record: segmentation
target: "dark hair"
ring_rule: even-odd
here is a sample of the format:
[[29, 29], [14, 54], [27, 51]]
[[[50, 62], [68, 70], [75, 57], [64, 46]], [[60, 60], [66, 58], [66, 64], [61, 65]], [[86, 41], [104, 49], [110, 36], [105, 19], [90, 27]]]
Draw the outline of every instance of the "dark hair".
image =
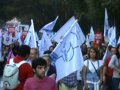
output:
[[35, 69], [36, 69], [36, 68], [38, 65], [43, 66], [45, 66], [46, 68], [47, 64], [47, 63], [43, 58], [39, 57], [39, 58], [32, 60], [32, 68]]
[[117, 51], [116, 55], [119, 60], [120, 57], [120, 52], [118, 50], [120, 48], [120, 44], [117, 45]]
[[17, 55], [19, 50], [19, 46], [14, 46], [12, 49], [13, 55], [16, 56]]
[[26, 57], [25, 56], [30, 54], [30, 47], [27, 45], [21, 45], [19, 48], [18, 55], [22, 57]]
[[[99, 59], [99, 54], [98, 49], [94, 47], [90, 47], [90, 50], [93, 50], [96, 52], [96, 57], [95, 58], [96, 60]], [[89, 50], [89, 54], [88, 55], [90, 59], [90, 52]]]

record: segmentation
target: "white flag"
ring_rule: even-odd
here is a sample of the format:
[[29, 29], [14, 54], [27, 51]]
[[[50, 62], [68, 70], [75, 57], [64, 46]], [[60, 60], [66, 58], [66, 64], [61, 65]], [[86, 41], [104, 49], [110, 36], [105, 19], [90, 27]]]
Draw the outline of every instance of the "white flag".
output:
[[89, 41], [94, 41], [95, 36], [92, 25], [91, 27], [89, 37]]
[[78, 23], [77, 21], [76, 24], [77, 32], [78, 34], [80, 39], [79, 43], [80, 41], [80, 45], [82, 45], [85, 41], [86, 38], [85, 37], [84, 33], [83, 33], [81, 28], [79, 24]]
[[90, 47], [90, 43], [88, 35], [86, 35], [86, 43], [87, 47]]
[[51, 40], [50, 40], [45, 31], [41, 32], [43, 33], [41, 41], [40, 39], [38, 43], [40, 44], [38, 44], [39, 50], [39, 56], [43, 56], [44, 52], [47, 50], [49, 50], [49, 48], [52, 44]]
[[107, 48], [102, 59], [104, 61], [105, 63], [105, 61], [111, 54], [111, 52], [107, 49], [109, 48]]
[[2, 33], [0, 29], [0, 61], [2, 58]]
[[117, 43], [117, 45], [120, 44], [120, 35]]
[[8, 45], [12, 44], [12, 33], [8, 34], [7, 30], [3, 36], [3, 41], [4, 39], [3, 44]]
[[62, 39], [64, 35], [69, 29], [73, 23], [74, 21], [75, 23], [75, 17], [74, 16], [72, 17], [59, 29], [52, 39], [52, 40], [57, 42], [58, 43], [59, 43], [61, 39]]
[[45, 25], [41, 30], [50, 31], [52, 31], [55, 25], [57, 20], [58, 20], [58, 15], [55, 20]]
[[114, 47], [116, 47], [117, 42], [116, 41], [116, 27], [114, 27], [114, 30], [113, 28], [112, 33], [108, 46], [111, 45]]
[[108, 34], [108, 39], [109, 41], [112, 35], [112, 33], [114, 29], [113, 25], [110, 29], [109, 27]]
[[80, 40], [79, 36], [77, 32], [79, 31], [77, 31], [78, 29], [76, 24], [76, 20], [71, 26], [69, 31], [63, 36], [63, 38], [53, 51], [51, 54], [51, 57], [52, 59], [55, 63], [56, 68], [57, 72], [57, 78], [56, 80], [58, 81], [66, 76], [67, 76], [75, 71], [80, 70], [82, 69], [83, 65], [83, 58], [80, 47], [79, 40]]
[[31, 25], [29, 29], [28, 33], [24, 41], [24, 44], [27, 45], [28, 45], [32, 48], [37, 48], [36, 39], [34, 27], [33, 20], [31, 18]]
[[104, 37], [108, 37], [108, 31], [110, 27], [108, 22], [108, 18], [107, 9], [105, 7], [105, 13], [104, 26]]

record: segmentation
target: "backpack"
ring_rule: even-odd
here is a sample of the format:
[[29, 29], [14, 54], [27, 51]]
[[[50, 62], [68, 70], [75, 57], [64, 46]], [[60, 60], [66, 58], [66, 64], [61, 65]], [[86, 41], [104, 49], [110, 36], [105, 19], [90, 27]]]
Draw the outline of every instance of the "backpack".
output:
[[19, 69], [18, 68], [23, 64], [28, 62], [24, 61], [24, 60], [16, 64], [17, 63], [14, 63], [13, 59], [14, 61], [13, 57], [12, 60], [11, 58], [9, 64], [6, 64], [4, 69], [3, 76], [3, 87], [6, 89], [15, 89], [20, 83], [19, 78], [18, 80], [19, 76]]

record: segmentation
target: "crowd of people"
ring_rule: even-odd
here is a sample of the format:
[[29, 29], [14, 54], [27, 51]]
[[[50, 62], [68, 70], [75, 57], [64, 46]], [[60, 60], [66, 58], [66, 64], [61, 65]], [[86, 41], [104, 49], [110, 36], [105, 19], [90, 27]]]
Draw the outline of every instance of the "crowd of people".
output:
[[[3, 62], [4, 60], [3, 68], [8, 64], [10, 63], [12, 57], [14, 64], [19, 63], [22, 61], [26, 61], [26, 63], [24, 63], [18, 68], [19, 70], [19, 76], [18, 78], [20, 82], [15, 88], [11, 90], [120, 90], [120, 45], [119, 43], [116, 47], [104, 45], [105, 46], [97, 47], [97, 49], [94, 45], [94, 43], [92, 43], [90, 47], [87, 47], [87, 45], [85, 43], [80, 46], [83, 56], [84, 60], [84, 64], [82, 70], [80, 71], [76, 71], [65, 77], [59, 81], [57, 83], [56, 80], [57, 72], [53, 62], [52, 61], [50, 55], [51, 53], [54, 49], [56, 45], [55, 43], [48, 49], [50, 50], [45, 51], [42, 57], [39, 57], [39, 53], [37, 48], [30, 48], [29, 46], [25, 45], [23, 45], [19, 46], [18, 42], [16, 42], [12, 44], [4, 47], [3, 55], [4, 59]], [[103, 60], [106, 50], [107, 50], [109, 54], [107, 55], [106, 56], [105, 60]], [[5, 87], [3, 82], [3, 87], [5, 90], [9, 90], [9, 87], [8, 89], [6, 85]], [[4, 72], [3, 70], [3, 74], [4, 76]], [[77, 78], [80, 77], [79, 79]]]

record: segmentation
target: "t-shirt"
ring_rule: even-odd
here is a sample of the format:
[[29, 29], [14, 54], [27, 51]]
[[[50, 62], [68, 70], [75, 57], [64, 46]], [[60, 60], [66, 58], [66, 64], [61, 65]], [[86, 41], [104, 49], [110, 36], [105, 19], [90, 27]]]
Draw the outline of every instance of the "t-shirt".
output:
[[24, 90], [57, 90], [57, 86], [55, 80], [51, 78], [46, 76], [43, 80], [39, 80], [36, 76], [33, 77], [26, 80], [28, 81], [26, 81], [24, 86]]
[[[115, 67], [120, 68], [120, 58], [118, 59], [116, 55], [112, 55], [111, 59], [108, 65], [110, 67], [114, 69]], [[116, 78], [120, 78], [120, 73], [119, 75], [120, 72], [119, 72], [115, 70], [113, 70], [113, 77]]]
[[[101, 60], [92, 61], [92, 60], [88, 59], [84, 61], [84, 65], [89, 68], [89, 70], [93, 73], [95, 72], [95, 68], [96, 68], [96, 70], [99, 68], [103, 65], [103, 61]], [[88, 65], [88, 63], [90, 64]], [[92, 63], [94, 64], [92, 65]], [[99, 66], [98, 63], [99, 63]], [[94, 68], [95, 65], [95, 68]], [[87, 66], [88, 65], [88, 66]], [[93, 65], [94, 65], [94, 66]]]

